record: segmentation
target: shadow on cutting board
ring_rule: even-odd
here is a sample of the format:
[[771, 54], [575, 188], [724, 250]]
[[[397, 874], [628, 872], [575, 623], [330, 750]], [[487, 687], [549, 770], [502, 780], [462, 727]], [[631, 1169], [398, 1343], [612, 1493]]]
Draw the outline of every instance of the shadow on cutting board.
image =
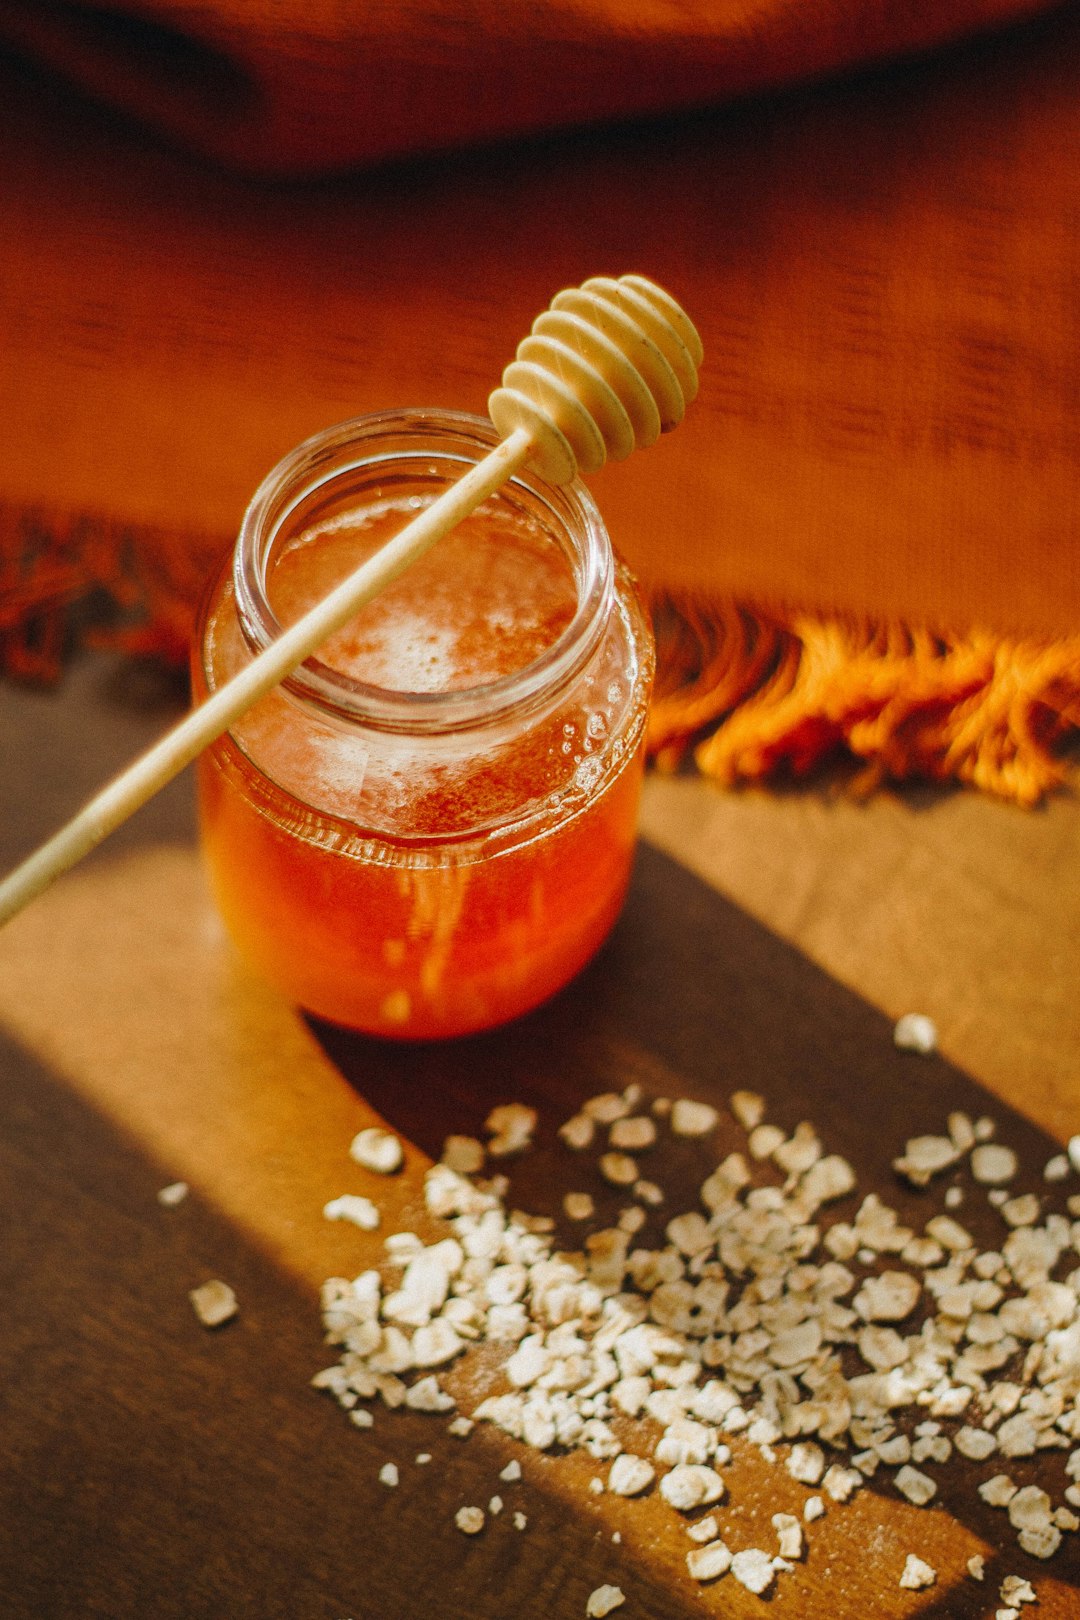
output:
[[[310, 1388], [311, 1375], [334, 1356], [322, 1346], [317, 1301], [194, 1191], [174, 1210], [159, 1205], [162, 1169], [16, 1045], [0, 1036], [0, 1288], [0, 1613], [9, 1620], [403, 1620], [583, 1614], [589, 1592], [612, 1574], [609, 1535], [590, 1503], [573, 1512], [527, 1463], [521, 1485], [498, 1484], [511, 1447], [492, 1431], [479, 1430], [466, 1445], [445, 1435], [445, 1421], [409, 1411], [379, 1412], [373, 1429], [357, 1430], [334, 1403]], [[665, 1574], [625, 1547], [617, 1559], [640, 1616], [660, 1620], [697, 1612], [691, 1591], [671, 1591]], [[227, 1278], [242, 1304], [237, 1318], [212, 1332], [198, 1324], [186, 1292], [215, 1275]], [[453, 1526], [458, 1505], [488, 1498], [498, 1488], [507, 1498], [504, 1532], [470, 1541]], [[379, 1471], [392, 1460], [401, 1472], [397, 1490], [379, 1483]], [[519, 1504], [529, 1510], [528, 1534], [513, 1529], [510, 1515]]]
[[[510, 1175], [509, 1206], [555, 1218], [558, 1244], [579, 1250], [584, 1230], [564, 1217], [561, 1198], [568, 1190], [589, 1192], [596, 1214], [584, 1231], [613, 1224], [631, 1194], [606, 1184], [596, 1169], [597, 1150], [575, 1155], [557, 1139], [554, 1129], [594, 1093], [640, 1083], [642, 1114], [656, 1097], [693, 1097], [721, 1107], [718, 1130], [695, 1142], [664, 1135], [663, 1144], [639, 1155], [640, 1172], [666, 1187], [666, 1205], [651, 1212], [635, 1243], [661, 1246], [671, 1216], [700, 1206], [694, 1191], [726, 1153], [746, 1146], [746, 1136], [723, 1105], [734, 1090], [758, 1091], [767, 1101], [767, 1119], [791, 1131], [801, 1120], [813, 1123], [827, 1153], [839, 1153], [855, 1167], [857, 1191], [821, 1212], [823, 1225], [852, 1218], [863, 1197], [873, 1191], [919, 1233], [932, 1215], [950, 1213], [968, 1229], [981, 1250], [999, 1250], [1010, 1228], [962, 1163], [915, 1190], [892, 1167], [911, 1136], [944, 1133], [951, 1111], [996, 1120], [997, 1138], [1015, 1148], [1022, 1170], [1009, 1192], [1039, 1192], [1043, 1217], [1078, 1186], [1076, 1176], [1051, 1188], [1041, 1170], [1061, 1146], [938, 1055], [898, 1050], [891, 1021], [665, 855], [643, 844], [626, 910], [611, 940], [584, 974], [545, 1007], [501, 1031], [457, 1042], [408, 1046], [372, 1041], [324, 1024], [312, 1025], [330, 1058], [392, 1126], [437, 1159], [449, 1131], [480, 1135], [490, 1108], [510, 1100], [530, 1104], [540, 1116], [535, 1144], [525, 1156], [487, 1164]], [[935, 1501], [972, 1534], [968, 1551], [986, 1553], [986, 1583], [918, 1597], [920, 1616], [980, 1616], [1003, 1574], [1021, 1572], [1034, 1583], [1050, 1578], [1080, 1587], [1080, 1561], [1072, 1533], [1049, 1565], [1020, 1552], [1003, 1511], [982, 1503], [975, 1486], [996, 1472], [1045, 1487], [1058, 1506], [1066, 1483], [1061, 1450], [1031, 1458], [925, 1464], [940, 1486]], [[903, 1509], [911, 1550], [929, 1558], [933, 1540], [896, 1494], [890, 1468], [865, 1486]], [[772, 1510], [799, 1506], [773, 1499], [773, 1485], [783, 1470], [754, 1467], [748, 1497], [758, 1499], [757, 1529], [767, 1535]], [[947, 1210], [943, 1195], [951, 1185], [963, 1190], [963, 1203]], [[1055, 1277], [1075, 1269], [1078, 1255], [1067, 1248]], [[955, 1545], [948, 1560], [955, 1578], [965, 1570]], [[903, 1414], [900, 1426], [909, 1429], [927, 1414]], [[888, 1601], [879, 1575], [875, 1613]], [[869, 1370], [855, 1355], [847, 1372]], [[743, 1462], [757, 1465], [752, 1447], [745, 1446]]]
[[[0, 1607], [6, 1620], [149, 1616], [167, 1620], [385, 1620], [580, 1617], [592, 1588], [616, 1580], [629, 1595], [625, 1613], [649, 1620], [762, 1611], [731, 1577], [699, 1592], [682, 1569], [687, 1543], [680, 1519], [654, 1496], [633, 1502], [589, 1495], [588, 1479], [607, 1470], [583, 1455], [537, 1457], [482, 1424], [463, 1446], [426, 1414], [378, 1411], [373, 1430], [359, 1430], [308, 1382], [326, 1360], [314, 1298], [249, 1237], [196, 1194], [173, 1212], [157, 1204], [162, 1169], [19, 1046], [0, 1045], [0, 1200], [8, 1214], [0, 1235], [0, 1399], [4, 1465], [0, 1475]], [[647, 1096], [690, 1096], [722, 1103], [735, 1088], [762, 1091], [777, 1124], [813, 1120], [826, 1146], [856, 1166], [861, 1192], [875, 1190], [918, 1225], [942, 1204], [941, 1185], [921, 1195], [902, 1189], [889, 1166], [907, 1135], [941, 1128], [949, 1109], [994, 1114], [1034, 1187], [1054, 1144], [940, 1059], [896, 1052], [889, 1022], [667, 858], [643, 847], [625, 917], [605, 950], [573, 986], [528, 1020], [479, 1040], [401, 1048], [315, 1027], [324, 1050], [365, 1099], [408, 1139], [435, 1157], [447, 1131], [478, 1132], [494, 1103], [525, 1100], [541, 1114], [534, 1151], [505, 1163], [517, 1206], [557, 1216], [570, 1186], [593, 1192], [602, 1224], [626, 1201], [558, 1142], [554, 1127], [592, 1093], [638, 1081]], [[812, 1530], [810, 1558], [777, 1586], [771, 1614], [981, 1617], [1002, 1573], [1023, 1573], [1038, 1586], [1042, 1615], [1061, 1620], [1076, 1606], [1071, 1544], [1049, 1568], [1019, 1554], [1003, 1517], [978, 1501], [972, 1471], [940, 1470], [943, 1515], [911, 1509], [879, 1478]], [[807, 1493], [748, 1447], [736, 1449], [720, 1531], [736, 1546], [772, 1546], [770, 1513], [795, 1507]], [[726, 1111], [711, 1137], [665, 1144], [662, 1175], [669, 1201], [641, 1241], [658, 1241], [670, 1212], [695, 1207], [695, 1190], [720, 1155], [742, 1141]], [[210, 1334], [195, 1321], [186, 1291], [211, 1276], [227, 1277], [243, 1303], [239, 1318]], [[902, 1594], [895, 1584], [906, 1551], [917, 1551], [940, 1569], [938, 1593]], [[507, 1510], [474, 1540], [454, 1528], [455, 1509], [503, 1493]], [[1003, 1241], [1002, 1218], [971, 1190], [961, 1214], [985, 1247]], [[1018, 1478], [1041, 1480], [1061, 1500], [1062, 1459], [1056, 1454], [1009, 1466]], [[984, 1588], [962, 1578], [964, 1548], [990, 1547]], [[522, 1460], [522, 1485], [497, 1483], [509, 1455]], [[397, 1490], [378, 1483], [385, 1462], [399, 1466]], [[558, 1241], [577, 1247], [583, 1230], [562, 1222]], [[510, 1518], [520, 1504], [530, 1523], [519, 1533]]]

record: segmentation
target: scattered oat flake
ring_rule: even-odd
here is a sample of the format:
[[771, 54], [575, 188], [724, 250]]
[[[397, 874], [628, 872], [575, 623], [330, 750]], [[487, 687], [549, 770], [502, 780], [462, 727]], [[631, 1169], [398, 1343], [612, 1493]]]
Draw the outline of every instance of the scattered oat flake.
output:
[[598, 1167], [603, 1178], [611, 1184], [618, 1186], [632, 1186], [638, 1179], [638, 1169], [635, 1161], [625, 1153], [612, 1151], [602, 1154], [598, 1162]]
[[190, 1188], [186, 1181], [177, 1181], [160, 1188], [157, 1194], [157, 1199], [159, 1203], [168, 1208], [176, 1207], [188, 1196]]
[[906, 1559], [903, 1571], [899, 1579], [899, 1587], [918, 1591], [932, 1586], [936, 1580], [936, 1570], [914, 1554], [909, 1554]]
[[632, 1110], [630, 1103], [624, 1094], [609, 1092], [599, 1094], [585, 1101], [580, 1112], [598, 1124], [609, 1125], [629, 1114]]
[[999, 1595], [1004, 1603], [1017, 1606], [1037, 1603], [1037, 1595], [1034, 1589], [1026, 1579], [1013, 1575], [1005, 1577], [1001, 1584]]
[[988, 1479], [978, 1486], [979, 1496], [990, 1505], [996, 1507], [1006, 1507], [1017, 1492], [1017, 1487], [1008, 1475], [998, 1474]]
[[800, 1483], [811, 1485], [817, 1484], [821, 1479], [825, 1471], [825, 1456], [820, 1447], [811, 1442], [801, 1442], [793, 1446], [786, 1464], [788, 1472]]
[[803, 1556], [804, 1542], [802, 1527], [799, 1521], [794, 1515], [787, 1513], [777, 1513], [772, 1516], [773, 1527], [777, 1531], [780, 1556], [786, 1560], [798, 1560]]
[[737, 1121], [748, 1133], [763, 1121], [765, 1110], [765, 1100], [760, 1094], [747, 1090], [738, 1090], [729, 1097], [729, 1108]]
[[595, 1121], [586, 1113], [579, 1113], [566, 1121], [559, 1127], [558, 1134], [565, 1144], [576, 1151], [580, 1151], [590, 1146], [595, 1136]]
[[761, 1549], [752, 1548], [742, 1550], [734, 1555], [731, 1562], [731, 1572], [745, 1588], [756, 1595], [763, 1595], [773, 1584], [776, 1573], [772, 1557]]
[[238, 1314], [238, 1303], [233, 1289], [223, 1281], [216, 1279], [207, 1282], [189, 1292], [189, 1297], [200, 1322], [208, 1328], [220, 1326]]
[[569, 1219], [576, 1221], [582, 1221], [590, 1219], [595, 1212], [594, 1201], [590, 1194], [583, 1192], [570, 1192], [565, 1195], [563, 1202], [564, 1211]]
[[956, 1252], [973, 1247], [973, 1241], [970, 1233], [959, 1223], [948, 1215], [938, 1215], [926, 1222], [925, 1231], [927, 1236], [940, 1244], [948, 1250]]
[[692, 1578], [700, 1583], [716, 1580], [725, 1574], [731, 1566], [733, 1561], [731, 1552], [722, 1540], [716, 1539], [692, 1550], [686, 1554], [687, 1569]]
[[1017, 1529], [1039, 1529], [1051, 1522], [1052, 1504], [1049, 1495], [1038, 1486], [1030, 1485], [1017, 1490], [1010, 1499], [1007, 1510], [1010, 1523]]
[[901, 1320], [911, 1313], [919, 1299], [920, 1287], [917, 1279], [909, 1273], [889, 1270], [877, 1276], [868, 1276], [852, 1301], [856, 1311], [868, 1322]]
[[621, 1588], [615, 1585], [606, 1584], [597, 1588], [590, 1594], [585, 1610], [588, 1620], [599, 1620], [624, 1604], [626, 1600]]
[[706, 1249], [711, 1248], [715, 1241], [715, 1233], [703, 1216], [698, 1211], [690, 1211], [671, 1220], [664, 1231], [669, 1240], [683, 1255], [692, 1256]]
[[917, 1506], [924, 1506], [935, 1496], [937, 1489], [935, 1482], [928, 1476], [910, 1465], [906, 1464], [898, 1470], [895, 1479], [896, 1488], [911, 1502]]
[[485, 1122], [485, 1129], [489, 1134], [488, 1152], [498, 1158], [522, 1152], [530, 1143], [538, 1119], [537, 1110], [519, 1103], [510, 1103], [497, 1106], [491, 1110]]
[[689, 1137], [704, 1135], [715, 1127], [719, 1119], [718, 1110], [712, 1105], [691, 1099], [681, 1098], [674, 1101], [670, 1117], [670, 1126], [673, 1134]]
[[918, 1013], [908, 1013], [900, 1017], [895, 1024], [893, 1033], [894, 1043], [899, 1049], [912, 1051], [925, 1055], [936, 1050], [938, 1038], [937, 1028], [933, 1020], [927, 1015]]
[[882, 1461], [890, 1466], [899, 1466], [909, 1461], [911, 1454], [911, 1443], [906, 1435], [898, 1434], [878, 1443], [875, 1448]]
[[948, 1132], [955, 1146], [960, 1153], [966, 1153], [975, 1144], [976, 1140], [973, 1122], [965, 1112], [958, 1110], [949, 1113], [947, 1121]]
[[699, 1544], [711, 1541], [717, 1538], [719, 1528], [716, 1516], [711, 1514], [706, 1517], [694, 1523], [687, 1526], [687, 1534], [690, 1539]]
[[985, 1556], [981, 1554], [971, 1555], [967, 1562], [967, 1571], [971, 1578], [980, 1582], [985, 1579]]
[[932, 1176], [956, 1163], [961, 1155], [950, 1137], [929, 1135], [909, 1139], [906, 1144], [904, 1155], [893, 1162], [894, 1169], [916, 1185], [925, 1185]]
[[657, 1135], [656, 1124], [648, 1116], [626, 1116], [612, 1123], [609, 1132], [609, 1142], [612, 1148], [634, 1152], [648, 1148], [655, 1143]]
[[632, 1453], [622, 1452], [613, 1462], [608, 1476], [607, 1487], [613, 1494], [620, 1496], [636, 1496], [649, 1488], [655, 1478], [655, 1467], [645, 1459]]
[[804, 1522], [812, 1523], [824, 1516], [826, 1512], [825, 1504], [819, 1495], [810, 1495], [804, 1504], [803, 1515]]
[[724, 1482], [715, 1470], [703, 1464], [682, 1464], [674, 1467], [662, 1478], [659, 1489], [661, 1494], [668, 1503], [680, 1511], [689, 1511], [699, 1506], [707, 1506], [721, 1500], [725, 1492]]
[[863, 1482], [862, 1477], [856, 1470], [833, 1465], [826, 1472], [822, 1481], [822, 1486], [826, 1494], [833, 1500], [839, 1503], [847, 1502], [855, 1491], [860, 1488]]
[[1019, 1167], [1017, 1156], [1011, 1148], [996, 1142], [986, 1142], [975, 1145], [970, 1156], [970, 1169], [975, 1180], [986, 1185], [999, 1185], [1007, 1182], [1015, 1176]]
[[1033, 1226], [1039, 1218], [1040, 1208], [1038, 1197], [1031, 1192], [1005, 1200], [1000, 1207], [1001, 1215], [1011, 1227]]
[[817, 1320], [810, 1318], [792, 1327], [783, 1330], [774, 1337], [767, 1353], [774, 1365], [781, 1368], [796, 1367], [811, 1360], [818, 1353], [822, 1340], [822, 1327]]
[[1073, 1170], [1080, 1175], [1080, 1133], [1071, 1137], [1066, 1148], [1066, 1155]]
[[483, 1167], [485, 1156], [485, 1148], [477, 1138], [466, 1135], [451, 1134], [445, 1138], [440, 1162], [460, 1175], [472, 1175], [478, 1173]]
[[1031, 1556], [1046, 1560], [1054, 1556], [1061, 1544], [1062, 1533], [1054, 1523], [1034, 1528], [1021, 1530], [1017, 1536], [1018, 1545]]
[[998, 1445], [994, 1435], [985, 1429], [965, 1425], [959, 1429], [954, 1437], [955, 1448], [963, 1455], [973, 1460], [982, 1461], [992, 1454]]
[[919, 1438], [912, 1449], [912, 1458], [914, 1462], [932, 1461], [940, 1463], [947, 1462], [952, 1452], [952, 1443], [944, 1434]]
[[523, 1531], [527, 1525], [527, 1517], [525, 1513], [521, 1511], [515, 1511], [513, 1518], [514, 1527], [519, 1531]]
[[483, 1529], [485, 1521], [485, 1514], [481, 1508], [474, 1506], [463, 1506], [456, 1511], [455, 1518], [455, 1523], [458, 1529], [467, 1535], [476, 1535]]
[[409, 1386], [404, 1398], [404, 1405], [412, 1410], [431, 1413], [438, 1413], [453, 1410], [456, 1403], [453, 1397], [442, 1389], [434, 1375], [428, 1375]]
[[347, 1221], [365, 1230], [376, 1230], [380, 1223], [380, 1214], [375, 1204], [368, 1198], [351, 1194], [345, 1194], [324, 1204], [323, 1216], [329, 1221]]
[[400, 1140], [393, 1132], [377, 1127], [367, 1127], [354, 1136], [349, 1149], [350, 1156], [356, 1163], [378, 1174], [389, 1175], [400, 1169], [405, 1157]]
[[763, 1160], [771, 1156], [786, 1139], [785, 1134], [778, 1126], [764, 1123], [756, 1126], [749, 1132], [747, 1146], [752, 1157], [758, 1160]]
[[386, 1486], [392, 1488], [397, 1487], [399, 1483], [399, 1471], [397, 1465], [392, 1462], [388, 1462], [380, 1469], [378, 1477], [380, 1482]]
[[656, 1183], [646, 1179], [640, 1179], [633, 1185], [633, 1195], [643, 1203], [653, 1207], [661, 1205], [665, 1200], [663, 1189]]
[[841, 1199], [856, 1186], [855, 1172], [847, 1160], [836, 1154], [830, 1154], [818, 1160], [802, 1178], [799, 1189], [799, 1197], [808, 1209], [816, 1209], [819, 1205]]
[[511, 1459], [499, 1473], [499, 1478], [503, 1481], [509, 1483], [519, 1481], [522, 1477], [522, 1472], [520, 1464], [516, 1459]]

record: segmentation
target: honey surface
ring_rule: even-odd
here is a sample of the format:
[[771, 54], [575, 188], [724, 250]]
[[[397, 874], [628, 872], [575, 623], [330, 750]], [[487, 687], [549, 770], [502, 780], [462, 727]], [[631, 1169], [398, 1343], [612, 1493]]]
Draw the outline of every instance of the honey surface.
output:
[[[275, 692], [245, 719], [237, 738], [203, 759], [200, 775], [204, 843], [219, 904], [242, 953], [292, 1000], [329, 1019], [380, 1033], [417, 1038], [455, 1034], [504, 1021], [554, 993], [595, 952], [618, 915], [629, 874], [642, 769], [640, 734], [644, 700], [627, 704], [635, 675], [625, 620], [616, 613], [617, 626], [586, 677], [544, 711], [493, 740], [480, 731], [427, 746], [409, 737], [357, 737]], [[450, 691], [491, 682], [531, 662], [556, 640], [576, 609], [575, 581], [561, 548], [519, 516], [484, 509], [396, 582], [323, 649], [322, 662], [367, 683], [416, 692]], [[358, 526], [349, 520], [309, 530], [284, 550], [273, 572], [269, 598], [279, 618], [288, 623], [401, 523], [401, 512], [386, 510]], [[240, 651], [226, 592], [211, 623], [226, 669]], [[630, 745], [607, 746], [630, 709]]]

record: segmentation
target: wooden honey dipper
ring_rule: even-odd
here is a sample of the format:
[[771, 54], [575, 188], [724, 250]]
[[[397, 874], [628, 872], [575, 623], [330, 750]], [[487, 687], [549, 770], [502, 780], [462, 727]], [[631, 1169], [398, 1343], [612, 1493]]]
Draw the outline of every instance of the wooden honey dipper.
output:
[[696, 392], [703, 347], [692, 323], [670, 294], [639, 275], [597, 277], [557, 294], [520, 346], [488, 402], [489, 414], [502, 442], [419, 515], [102, 790], [71, 820], [0, 883], [0, 925], [7, 922], [65, 871], [78, 862], [352, 618], [355, 613], [527, 464], [553, 484], [563, 484], [654, 443], [659, 434], [676, 426]]

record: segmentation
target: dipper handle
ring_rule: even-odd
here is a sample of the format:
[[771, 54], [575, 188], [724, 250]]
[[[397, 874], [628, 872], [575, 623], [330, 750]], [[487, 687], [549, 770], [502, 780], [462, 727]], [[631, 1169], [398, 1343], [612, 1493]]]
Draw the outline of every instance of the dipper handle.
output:
[[675, 427], [696, 391], [702, 344], [692, 324], [671, 296], [643, 277], [630, 274], [617, 279], [598, 277], [556, 295], [548, 311], [538, 317], [489, 401], [489, 413], [503, 441], [388, 542], [100, 792], [77, 815], [0, 883], [1, 926], [98, 844], [354, 616], [356, 612], [528, 463], [552, 483], [563, 483], [653, 443], [660, 432]]

